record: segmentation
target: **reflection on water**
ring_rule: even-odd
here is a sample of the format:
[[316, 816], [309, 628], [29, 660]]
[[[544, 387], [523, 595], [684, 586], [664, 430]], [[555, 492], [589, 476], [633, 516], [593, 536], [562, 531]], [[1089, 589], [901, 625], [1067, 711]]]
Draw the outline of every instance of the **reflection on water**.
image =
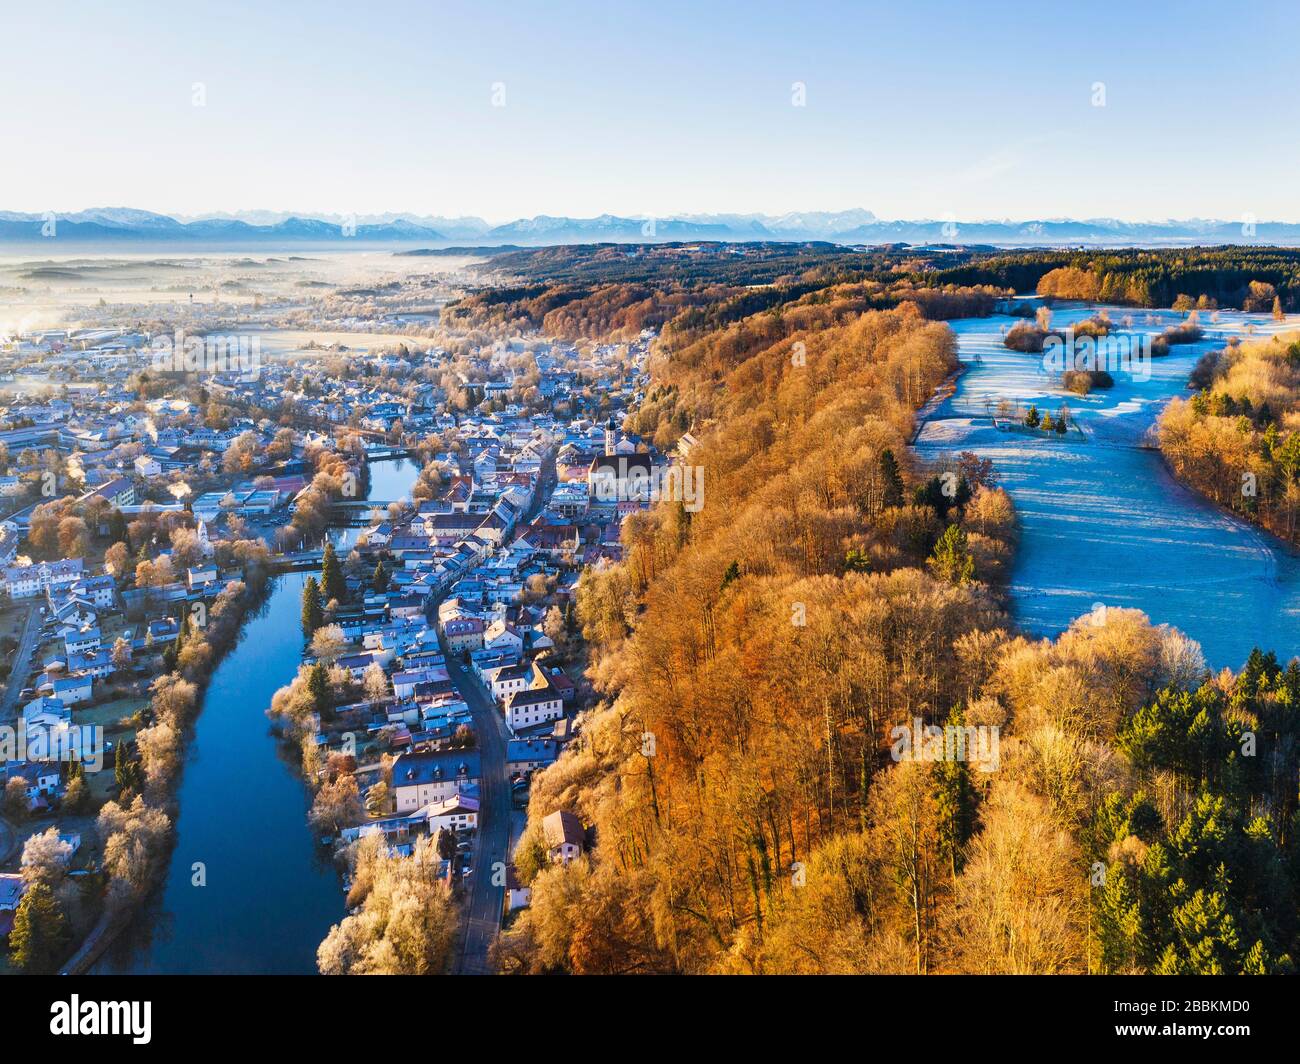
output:
[[[142, 916], [98, 965], [97, 971], [143, 973], [314, 973], [315, 950], [331, 924], [343, 916], [343, 898], [336, 872], [312, 838], [305, 821], [310, 797], [298, 774], [297, 750], [273, 736], [265, 712], [275, 691], [292, 677], [301, 661], [300, 596], [307, 574], [294, 573], [276, 577], [265, 605], [246, 624], [239, 643], [219, 665], [206, 692], [180, 785], [176, 844], [165, 885]], [[387, 500], [405, 495], [419, 470], [410, 462], [386, 462], [372, 466], [370, 498]], [[201, 871], [207, 885], [194, 885]]]
[[390, 502], [409, 498], [410, 492], [419, 471], [418, 465], [410, 459], [395, 459], [371, 463], [369, 469], [369, 482], [368, 499], [383, 502]]

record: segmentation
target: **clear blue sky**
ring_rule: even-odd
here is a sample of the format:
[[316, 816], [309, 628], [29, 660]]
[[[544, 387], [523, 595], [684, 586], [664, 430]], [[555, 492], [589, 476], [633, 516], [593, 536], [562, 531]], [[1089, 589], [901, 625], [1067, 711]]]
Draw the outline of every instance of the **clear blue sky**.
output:
[[[656, 2], [278, 3], [72, 3], [5, 0], [0, 11], [0, 142], [6, 146], [0, 209], [68, 211], [90, 206], [131, 206], [176, 213], [262, 208], [322, 213], [478, 214], [495, 222], [536, 213], [649, 215], [866, 208], [885, 218], [1206, 217], [1300, 220], [1298, 4], [1122, 3], [982, 3]], [[792, 107], [792, 83], [806, 84], [806, 107]], [[1095, 82], [1105, 83], [1106, 107], [1092, 106]], [[192, 106], [194, 82], [205, 85], [206, 107]], [[493, 83], [504, 84], [505, 107], [493, 107]]]

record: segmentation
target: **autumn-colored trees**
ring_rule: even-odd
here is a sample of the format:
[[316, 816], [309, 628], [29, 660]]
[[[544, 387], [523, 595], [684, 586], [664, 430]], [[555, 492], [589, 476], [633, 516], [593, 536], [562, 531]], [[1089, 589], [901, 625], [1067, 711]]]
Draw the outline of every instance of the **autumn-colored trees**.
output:
[[[891, 853], [906, 890], [887, 875], [877, 885], [879, 913], [911, 913], [891, 937], [841, 949], [903, 971], [929, 970], [935, 961], [939, 897], [951, 891], [955, 823], [967, 820], [949, 807], [961, 785], [922, 773], [906, 799], [893, 790], [905, 777], [888, 770], [888, 728], [916, 716], [941, 723], [981, 678], [990, 661], [979, 635], [998, 627], [1000, 615], [985, 586], [1012, 531], [1009, 502], [979, 462], [952, 463], [951, 476], [902, 466], [912, 414], [954, 365], [951, 334], [909, 306], [793, 333], [735, 327], [732, 337], [689, 349], [685, 366], [667, 365], [683, 397], [704, 395], [695, 378], [727, 362], [726, 385], [706, 400], [716, 424], [690, 456], [704, 466], [705, 502], [697, 513], [670, 502], [626, 523], [624, 565], [585, 575], [577, 614], [596, 657], [592, 676], [614, 700], [587, 720], [584, 743], [534, 780], [530, 823], [557, 808], [575, 808], [601, 840], [591, 863], [536, 872], [533, 906], [502, 946], [501, 965], [517, 970], [634, 971], [769, 970], [764, 938], [795, 900], [790, 878], [844, 831], [880, 821], [871, 854]], [[928, 826], [919, 852], [881, 810], [906, 807]], [[944, 579], [927, 577], [922, 566], [941, 539]], [[935, 827], [935, 809], [946, 810], [945, 833]]]
[[1283, 538], [1296, 541], [1300, 499], [1300, 339], [1293, 333], [1259, 341], [1236, 344], [1201, 361], [1192, 378], [1202, 389], [1190, 400], [1173, 399], [1161, 416], [1158, 427], [1160, 446], [1177, 476], [1218, 503], [1256, 521]]
[[[528, 825], [515, 860], [534, 897], [495, 950], [499, 969], [514, 972], [1023, 972], [1285, 970], [1296, 945], [1295, 923], [1269, 914], [1296, 911], [1291, 862], [1297, 793], [1290, 683], [1267, 659], [1210, 682], [1197, 644], [1129, 609], [1097, 609], [1052, 642], [1015, 636], [996, 604], [1014, 536], [1014, 512], [991, 467], [968, 454], [921, 469], [906, 447], [913, 412], [952, 368], [951, 336], [912, 307], [866, 313], [845, 294], [788, 306], [689, 335], [672, 331], [657, 353], [639, 432], [688, 423], [699, 441], [688, 459], [704, 467], [705, 503], [697, 512], [670, 501], [625, 522], [623, 563], [584, 573], [576, 614], [593, 659], [589, 676], [607, 700], [586, 716], [581, 738], [533, 781]], [[893, 760], [890, 730], [917, 722], [999, 734], [998, 765]], [[539, 835], [542, 817], [567, 808], [594, 828], [595, 850], [567, 866], [551, 865]], [[1253, 763], [1235, 752], [1248, 730], [1269, 752]], [[1269, 374], [1249, 373], [1262, 401]]]

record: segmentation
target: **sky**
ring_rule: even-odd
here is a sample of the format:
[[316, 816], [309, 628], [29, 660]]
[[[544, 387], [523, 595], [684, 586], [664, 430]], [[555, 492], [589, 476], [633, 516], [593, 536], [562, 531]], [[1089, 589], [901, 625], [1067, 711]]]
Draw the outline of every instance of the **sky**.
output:
[[494, 223], [535, 215], [664, 217], [689, 213], [757, 213], [864, 208], [883, 218], [1204, 218], [1300, 221], [1295, 175], [1300, 166], [1300, 66], [1294, 59], [1300, 4], [1262, 0], [1242, 9], [1202, 2], [982, 3], [654, 0], [444, 3], [366, 2], [95, 3], [0, 0], [0, 146], [0, 210], [69, 212], [93, 206], [133, 207], [180, 215], [260, 209], [340, 216], [396, 212], [442, 216], [478, 215]]

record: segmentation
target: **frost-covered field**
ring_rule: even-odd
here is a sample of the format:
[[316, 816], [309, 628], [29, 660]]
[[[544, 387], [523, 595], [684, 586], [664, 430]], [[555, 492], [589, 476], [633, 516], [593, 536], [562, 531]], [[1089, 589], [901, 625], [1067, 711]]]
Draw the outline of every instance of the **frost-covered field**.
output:
[[[1012, 585], [1012, 609], [1017, 622], [1034, 634], [1054, 635], [1097, 604], [1140, 608], [1156, 622], [1173, 624], [1200, 642], [1211, 667], [1239, 666], [1255, 644], [1288, 657], [1300, 651], [1300, 560], [1279, 541], [1222, 513], [1172, 480], [1156, 451], [1141, 446], [1162, 405], [1172, 396], [1185, 393], [1187, 375], [1201, 354], [1253, 326], [1257, 336], [1298, 325], [1276, 323], [1267, 316], [1225, 312], [1214, 322], [1201, 315], [1207, 337], [1197, 344], [1175, 346], [1168, 357], [1152, 360], [1149, 381], [1116, 372], [1114, 388], [1079, 397], [1063, 391], [1043, 366], [1043, 356], [1010, 351], [1002, 345], [1002, 334], [1016, 319], [1000, 317], [952, 322], [967, 369], [954, 394], [934, 411], [918, 436], [917, 449], [922, 459], [948, 451], [968, 450], [993, 459], [1001, 482], [1014, 498], [1022, 528]], [[1065, 442], [998, 431], [988, 416], [1001, 398], [1054, 413], [1064, 401], [1088, 436], [1087, 443], [1073, 435]], [[1106, 308], [1117, 324], [1131, 313], [1134, 324], [1119, 331], [1155, 334], [1184, 318], [1181, 314]], [[1101, 307], [1056, 309], [1054, 327], [1089, 317]]]

